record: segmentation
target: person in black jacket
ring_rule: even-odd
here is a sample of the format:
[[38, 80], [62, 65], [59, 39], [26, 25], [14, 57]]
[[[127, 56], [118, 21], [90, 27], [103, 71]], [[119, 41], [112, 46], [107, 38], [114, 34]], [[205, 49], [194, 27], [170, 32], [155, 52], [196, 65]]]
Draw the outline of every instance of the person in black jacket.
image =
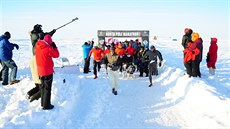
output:
[[185, 34], [183, 36], [182, 41], [182, 45], [185, 50], [188, 46], [188, 42], [189, 42], [193, 41], [191, 40], [191, 36], [193, 32], [193, 30], [189, 28], [185, 28], [184, 32]]
[[32, 51], [34, 56], [34, 49], [38, 40], [39, 39], [43, 40], [44, 36], [47, 34], [51, 35], [49, 36], [53, 36], [53, 34], [57, 31], [54, 29], [50, 32], [43, 32], [42, 27], [43, 26], [39, 24], [35, 24], [37, 25], [34, 25], [34, 27], [32, 31], [30, 32], [30, 36], [32, 44]]
[[28, 91], [26, 97], [28, 99], [30, 99], [30, 103], [31, 102], [35, 100], [37, 100], [41, 97], [39, 87], [41, 85], [41, 81], [39, 80], [39, 76], [38, 76], [36, 63], [35, 56], [35, 50], [36, 44], [39, 39], [42, 40], [44, 39], [44, 35], [47, 34], [49, 34], [51, 36], [57, 31], [54, 29], [50, 32], [48, 32], [44, 33], [42, 29], [42, 25], [36, 24], [33, 29], [30, 33], [30, 35], [32, 46], [32, 50], [33, 56], [30, 62], [30, 67], [33, 80], [35, 84], [35, 87]]
[[149, 60], [149, 66], [148, 64], [149, 70], [149, 75], [148, 73], [150, 83], [149, 87], [153, 86], [152, 85], [152, 74], [157, 76], [158, 74], [158, 73], [157, 63], [158, 65], [157, 60], [158, 57], [160, 61], [159, 64], [160, 68], [163, 60], [162, 55], [158, 50], [154, 49], [156, 48], [152, 45], [150, 47], [150, 50], [145, 53], [144, 57], [145, 57], [147, 56]]

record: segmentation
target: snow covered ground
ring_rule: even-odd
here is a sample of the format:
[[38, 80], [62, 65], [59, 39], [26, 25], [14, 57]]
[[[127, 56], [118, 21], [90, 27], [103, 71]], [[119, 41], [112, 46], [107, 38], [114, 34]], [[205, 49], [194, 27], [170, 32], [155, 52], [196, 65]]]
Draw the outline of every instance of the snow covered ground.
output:
[[[59, 59], [54, 60], [55, 64], [55, 70], [52, 94], [52, 103], [55, 107], [53, 110], [47, 111], [42, 110], [40, 106], [40, 100], [31, 103], [24, 98], [26, 94], [34, 85], [30, 74], [29, 63], [32, 53], [30, 40], [11, 40], [11, 42], [17, 43], [21, 46], [19, 50], [14, 50], [14, 59], [18, 66], [18, 79], [23, 79], [19, 84], [4, 86], [0, 85], [0, 128], [7, 128], [16, 129], [20, 128], [45, 129], [53, 128], [54, 129], [135, 129], [186, 129], [230, 129], [230, 66], [229, 41], [218, 41], [219, 48], [216, 75], [210, 77], [205, 61], [207, 52], [210, 44], [210, 40], [204, 40], [204, 49], [203, 60], [201, 67], [202, 78], [189, 78], [183, 75], [185, 70], [182, 62], [182, 47], [180, 41], [173, 41], [170, 39], [160, 39], [152, 42], [162, 53], [165, 62], [163, 67], [159, 69], [159, 75], [153, 78], [153, 87], [148, 87], [149, 82], [147, 77], [138, 78], [139, 73], [135, 73], [136, 79], [129, 80], [119, 79], [119, 85], [118, 96], [114, 96], [111, 92], [107, 76], [104, 69], [99, 72], [98, 79], [93, 80], [93, 73], [85, 74], [81, 73], [83, 68], [81, 44], [84, 42], [79, 39], [67, 40], [55, 40], [61, 55]], [[60, 69], [62, 56], [69, 59], [70, 65]], [[65, 78], [65, 83], [62, 82]]]

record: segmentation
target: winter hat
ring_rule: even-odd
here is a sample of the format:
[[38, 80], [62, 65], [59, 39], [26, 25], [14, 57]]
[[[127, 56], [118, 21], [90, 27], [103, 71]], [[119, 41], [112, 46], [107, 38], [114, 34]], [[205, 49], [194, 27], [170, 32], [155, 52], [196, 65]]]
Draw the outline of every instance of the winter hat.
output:
[[12, 38], [11, 37], [11, 35], [8, 31], [4, 33], [4, 36], [8, 39]]
[[211, 38], [211, 43], [217, 43], [217, 38]]
[[118, 48], [122, 48], [122, 43], [119, 43], [118, 46]]
[[192, 29], [189, 28], [185, 28], [184, 32], [186, 33], [190, 32], [188, 31]]
[[115, 48], [114, 47], [110, 47], [110, 51], [115, 51]]
[[38, 24], [34, 25], [34, 31], [38, 32], [38, 33], [42, 32], [42, 28], [41, 30], [42, 25]]
[[94, 47], [98, 47], [99, 44], [98, 43], [94, 43]]
[[112, 45], [107, 45], [107, 48], [110, 48], [111, 46]]
[[150, 50], [154, 50], [153, 49], [155, 50], [155, 46], [153, 45], [152, 45], [150, 46]]
[[45, 40], [48, 44], [52, 44], [53, 41], [52, 40], [51, 36], [48, 34], [47, 33], [44, 37], [44, 42]]
[[196, 41], [199, 37], [199, 34], [195, 32], [193, 32], [192, 35], [192, 41]]

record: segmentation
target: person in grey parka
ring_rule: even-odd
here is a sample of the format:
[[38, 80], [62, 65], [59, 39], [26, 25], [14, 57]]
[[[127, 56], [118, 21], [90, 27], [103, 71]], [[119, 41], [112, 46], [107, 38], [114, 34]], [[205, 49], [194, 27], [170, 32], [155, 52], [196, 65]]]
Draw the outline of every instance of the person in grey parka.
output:
[[158, 57], [160, 61], [159, 64], [160, 68], [163, 60], [162, 55], [158, 50], [154, 49], [156, 48], [152, 45], [150, 46], [150, 50], [146, 52], [147, 53], [143, 56], [147, 56], [149, 60], [149, 63], [150, 61], [148, 68], [149, 66], [149, 75], [148, 73], [149, 77], [150, 84], [149, 87], [153, 86], [152, 85], [152, 75], [156, 75], [157, 77], [158, 73], [157, 63], [158, 65], [157, 60]]

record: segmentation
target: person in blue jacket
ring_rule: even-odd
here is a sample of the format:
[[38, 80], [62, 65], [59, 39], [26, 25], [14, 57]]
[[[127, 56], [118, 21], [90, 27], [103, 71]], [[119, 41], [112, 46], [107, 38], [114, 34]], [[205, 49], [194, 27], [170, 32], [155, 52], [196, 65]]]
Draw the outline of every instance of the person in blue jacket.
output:
[[16, 44], [10, 43], [9, 40], [11, 36], [12, 35], [8, 32], [6, 32], [1, 36], [0, 37], [0, 58], [2, 65], [2, 85], [8, 85], [8, 76], [9, 68], [11, 69], [10, 76], [10, 85], [14, 84], [19, 82], [21, 80], [16, 80], [17, 70], [17, 66], [16, 64], [12, 59], [13, 54], [12, 51], [14, 48], [19, 49], [19, 46]]
[[94, 41], [89, 42], [91, 41], [87, 42], [85, 42], [82, 46], [83, 51], [84, 65], [83, 73], [87, 73], [91, 71], [89, 71], [90, 62], [90, 58], [88, 58], [89, 53], [90, 51], [93, 47]]

